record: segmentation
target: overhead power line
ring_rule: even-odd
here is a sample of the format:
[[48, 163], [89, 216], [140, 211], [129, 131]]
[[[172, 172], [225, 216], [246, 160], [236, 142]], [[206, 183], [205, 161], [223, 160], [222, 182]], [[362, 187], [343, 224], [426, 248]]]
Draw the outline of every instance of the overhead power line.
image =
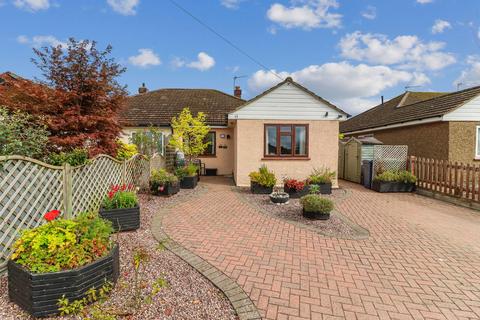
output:
[[217, 36], [229, 45], [242, 54], [248, 58], [263, 69], [266, 70], [274, 75], [278, 78], [283, 81], [284, 79], [279, 75], [264, 64], [255, 58], [235, 44], [227, 38], [218, 32], [213, 28], [192, 13], [184, 7], [174, 0], [169, 0], [172, 4], [189, 16], [196, 21], [205, 28]]

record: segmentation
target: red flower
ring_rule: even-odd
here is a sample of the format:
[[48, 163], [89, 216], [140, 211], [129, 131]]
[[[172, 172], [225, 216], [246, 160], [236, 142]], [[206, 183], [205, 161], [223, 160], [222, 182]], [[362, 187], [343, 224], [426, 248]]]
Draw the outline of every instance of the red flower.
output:
[[134, 186], [133, 184], [129, 184], [128, 186], [128, 190], [133, 191], [135, 187]]
[[288, 179], [284, 181], [286, 182], [285, 183], [287, 187], [287, 188], [292, 189], [296, 189], [294, 190], [299, 191], [302, 190], [305, 186], [305, 182], [299, 181], [295, 179]]
[[114, 197], [115, 193], [116, 192], [111, 191], [109, 192], [108, 193], [108, 198], [111, 199]]
[[164, 186], [163, 185], [158, 188], [160, 192], [163, 192], [164, 190]]
[[126, 184], [123, 184], [121, 187], [121, 191], [125, 191], [127, 188]]
[[58, 210], [54, 210], [50, 211], [44, 214], [44, 218], [48, 221], [51, 221], [58, 217], [60, 215], [60, 211]]

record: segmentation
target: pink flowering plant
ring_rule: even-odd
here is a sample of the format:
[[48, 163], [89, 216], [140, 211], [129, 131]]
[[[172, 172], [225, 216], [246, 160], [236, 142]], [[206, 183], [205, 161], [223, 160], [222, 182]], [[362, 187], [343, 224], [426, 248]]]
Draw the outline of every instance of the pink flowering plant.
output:
[[128, 185], [125, 184], [121, 185], [112, 185], [106, 196], [103, 201], [102, 207], [107, 210], [114, 209], [122, 209], [133, 208], [138, 205], [138, 199], [137, 195], [135, 191], [135, 186], [132, 184]]

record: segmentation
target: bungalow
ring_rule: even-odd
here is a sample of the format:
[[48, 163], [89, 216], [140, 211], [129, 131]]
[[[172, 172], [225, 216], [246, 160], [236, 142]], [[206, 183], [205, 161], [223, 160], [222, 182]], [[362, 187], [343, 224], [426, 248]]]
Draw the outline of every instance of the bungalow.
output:
[[385, 144], [400, 145], [408, 145], [409, 155], [436, 159], [472, 163], [480, 160], [480, 86], [450, 93], [426, 92], [406, 92], [392, 99], [374, 107], [341, 123], [340, 130], [346, 137], [353, 137], [372, 136]]
[[[125, 137], [131, 136], [137, 129], [152, 125], [160, 127], [166, 136], [172, 133], [170, 124], [171, 118], [179, 113], [186, 106], [193, 112], [205, 111], [211, 130], [209, 138], [213, 145], [200, 158], [207, 168], [216, 168], [219, 175], [233, 175], [237, 186], [249, 186], [249, 172], [257, 170], [261, 165], [266, 165], [275, 172], [279, 181], [285, 177], [306, 178], [313, 168], [325, 167], [335, 171], [338, 166], [338, 147], [339, 123], [349, 117], [346, 113], [289, 78], [247, 102], [241, 99], [241, 90], [237, 87], [233, 96], [212, 89], [164, 89], [148, 92], [144, 87], [140, 88], [139, 94], [128, 98], [127, 107], [121, 117], [124, 128]], [[337, 186], [336, 178], [333, 185]]]

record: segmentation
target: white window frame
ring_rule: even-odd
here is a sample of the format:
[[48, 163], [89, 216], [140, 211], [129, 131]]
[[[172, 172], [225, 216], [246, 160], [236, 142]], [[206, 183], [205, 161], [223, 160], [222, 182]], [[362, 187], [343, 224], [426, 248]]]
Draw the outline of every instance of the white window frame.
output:
[[479, 138], [480, 138], [479, 133], [480, 125], [477, 125], [476, 128], [476, 132], [475, 149], [475, 159], [480, 159]]

